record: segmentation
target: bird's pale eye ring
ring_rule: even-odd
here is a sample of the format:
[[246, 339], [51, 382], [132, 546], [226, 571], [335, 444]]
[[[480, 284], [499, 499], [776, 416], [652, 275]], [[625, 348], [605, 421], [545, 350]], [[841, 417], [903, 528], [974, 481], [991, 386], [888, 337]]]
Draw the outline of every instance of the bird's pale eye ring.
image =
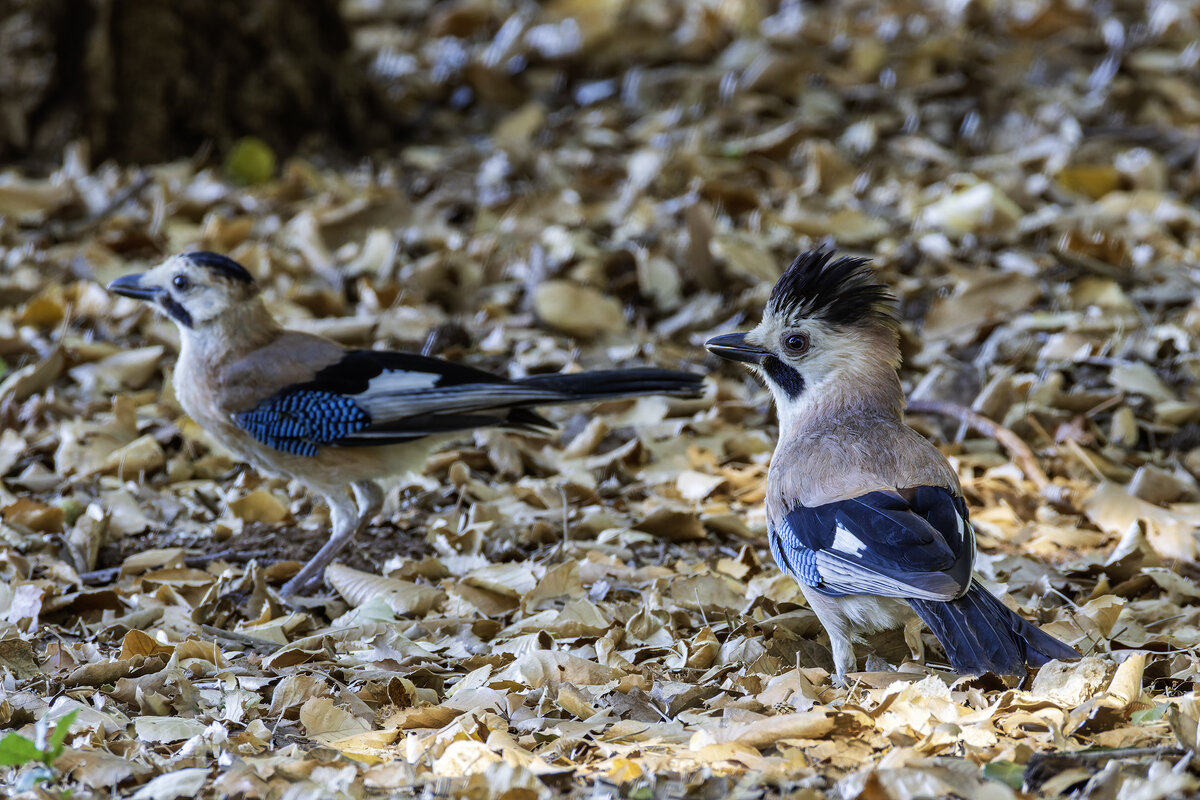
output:
[[784, 350], [788, 355], [797, 356], [805, 354], [808, 350], [810, 346], [810, 337], [804, 333], [790, 333], [783, 337], [782, 345]]
[[191, 288], [190, 280], [184, 275], [175, 275], [172, 281], [173, 286], [180, 291], [186, 291]]

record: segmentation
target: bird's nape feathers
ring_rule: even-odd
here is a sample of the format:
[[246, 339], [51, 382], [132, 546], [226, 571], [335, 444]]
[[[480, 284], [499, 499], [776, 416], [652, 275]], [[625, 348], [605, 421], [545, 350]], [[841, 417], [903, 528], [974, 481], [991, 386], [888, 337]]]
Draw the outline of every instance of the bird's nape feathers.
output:
[[869, 259], [843, 256], [835, 259], [835, 250], [818, 248], [800, 254], [785, 271], [774, 287], [767, 305], [767, 314], [795, 319], [817, 319], [835, 327], [846, 327], [876, 323], [890, 326], [895, 324], [894, 306], [895, 298], [890, 289], [879, 282], [869, 265]]

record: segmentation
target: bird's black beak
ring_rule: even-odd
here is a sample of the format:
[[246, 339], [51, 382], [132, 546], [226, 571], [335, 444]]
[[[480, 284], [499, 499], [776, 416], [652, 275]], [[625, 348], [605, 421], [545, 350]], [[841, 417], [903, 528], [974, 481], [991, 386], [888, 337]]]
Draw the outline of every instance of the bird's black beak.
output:
[[152, 300], [156, 298], [158, 292], [153, 289], [142, 287], [140, 283], [143, 273], [123, 276], [111, 282], [107, 287], [108, 291], [124, 296], [144, 300]]
[[705, 342], [705, 346], [711, 353], [725, 359], [755, 364], [759, 364], [770, 352], [762, 348], [747, 343], [745, 333], [734, 333], [713, 337]]

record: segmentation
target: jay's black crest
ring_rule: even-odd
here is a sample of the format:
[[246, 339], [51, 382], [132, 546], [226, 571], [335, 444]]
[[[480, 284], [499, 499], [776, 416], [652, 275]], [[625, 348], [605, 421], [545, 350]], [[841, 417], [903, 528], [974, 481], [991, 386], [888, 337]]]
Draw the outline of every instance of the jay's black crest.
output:
[[227, 256], [207, 251], [192, 251], [182, 254], [182, 257], [187, 259], [192, 263], [208, 270], [229, 280], [246, 284], [254, 284], [254, 279], [248, 270], [240, 264]]
[[867, 259], [843, 256], [836, 258], [833, 249], [818, 248], [800, 254], [777, 281], [769, 298], [766, 313], [794, 319], [807, 318], [819, 320], [838, 328], [875, 323], [894, 324], [894, 296], [889, 288], [878, 281]]

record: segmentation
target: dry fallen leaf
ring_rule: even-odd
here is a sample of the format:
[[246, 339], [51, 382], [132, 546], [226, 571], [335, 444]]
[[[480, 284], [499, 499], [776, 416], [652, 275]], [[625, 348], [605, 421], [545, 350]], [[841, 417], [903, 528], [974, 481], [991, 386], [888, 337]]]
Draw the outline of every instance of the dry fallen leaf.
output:
[[539, 317], [548, 325], [571, 335], [583, 338], [590, 338], [605, 334], [618, 333], [625, 329], [626, 323], [621, 307], [616, 301], [589, 288], [564, 281], [546, 281], [538, 285], [534, 297], [534, 305]]

